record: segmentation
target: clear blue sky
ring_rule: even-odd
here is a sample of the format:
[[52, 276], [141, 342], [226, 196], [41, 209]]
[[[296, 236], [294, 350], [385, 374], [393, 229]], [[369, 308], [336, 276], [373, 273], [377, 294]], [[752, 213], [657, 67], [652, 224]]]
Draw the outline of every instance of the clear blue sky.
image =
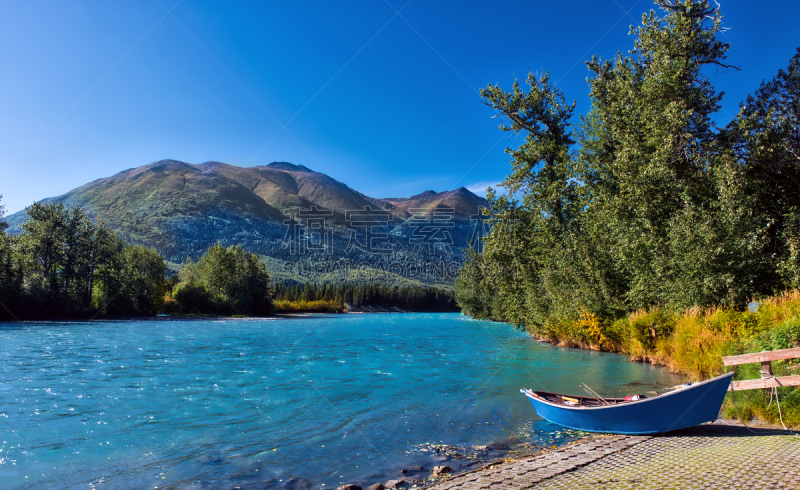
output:
[[[515, 141], [499, 131], [476, 91], [491, 82], [506, 87], [529, 72], [548, 71], [580, 113], [588, 109], [585, 60], [596, 53], [606, 58], [631, 47], [628, 25], [637, 24], [652, 4], [646, 0], [585, 0], [568, 2], [384, 0], [337, 2], [231, 2], [147, 0], [124, 2], [3, 1], [0, 34], [0, 186], [7, 211], [14, 212], [39, 199], [60, 194], [100, 177], [166, 158], [194, 163], [215, 160], [237, 165], [262, 165], [274, 161], [288, 161], [322, 171], [373, 197], [407, 196], [431, 189], [438, 191], [464, 186], [477, 190], [501, 180], [510, 167], [503, 149]], [[724, 124], [736, 113], [739, 101], [788, 62], [800, 42], [800, 1], [779, 0], [763, 3], [721, 0], [731, 46], [729, 61], [743, 69], [715, 72], [713, 82], [727, 93], [717, 123]]]

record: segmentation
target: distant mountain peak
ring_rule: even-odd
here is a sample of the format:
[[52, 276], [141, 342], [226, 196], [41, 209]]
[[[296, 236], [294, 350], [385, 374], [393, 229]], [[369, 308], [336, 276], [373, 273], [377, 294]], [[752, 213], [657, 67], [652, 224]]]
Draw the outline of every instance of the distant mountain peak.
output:
[[147, 169], [153, 171], [161, 171], [172, 168], [185, 167], [191, 167], [191, 164], [184, 162], [172, 159], [164, 159], [157, 161], [139, 168]]
[[287, 162], [273, 162], [267, 165], [267, 167], [272, 169], [289, 171], [298, 172], [314, 172], [306, 167], [302, 165], [297, 165]]
[[418, 194], [410, 197], [409, 199], [413, 199], [418, 198], [425, 197], [437, 194], [434, 190], [428, 190]]
[[163, 165], [170, 164], [185, 165], [189, 165], [185, 162], [179, 161], [180, 160], [168, 159], [163, 159], [154, 162], [150, 165]]

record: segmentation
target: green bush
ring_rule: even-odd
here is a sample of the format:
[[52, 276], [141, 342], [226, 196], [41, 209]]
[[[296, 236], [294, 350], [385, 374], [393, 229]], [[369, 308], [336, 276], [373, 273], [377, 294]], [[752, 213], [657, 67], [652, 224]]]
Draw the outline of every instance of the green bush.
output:
[[216, 306], [207, 290], [201, 284], [190, 284], [182, 283], [177, 286], [173, 295], [176, 305], [177, 313], [184, 314], [188, 314], [209, 313], [216, 312]]
[[630, 324], [632, 337], [648, 350], [655, 348], [657, 340], [669, 337], [674, 330], [676, 322], [676, 318], [663, 309], [659, 308], [641, 315], [632, 317]]
[[770, 350], [776, 350], [800, 347], [800, 320], [796, 317], [788, 320], [775, 329], [769, 332], [770, 336]]
[[209, 248], [196, 264], [190, 260], [183, 264], [180, 271], [180, 281], [175, 288], [174, 298], [178, 304], [178, 311], [183, 314], [212, 314], [256, 316], [266, 316], [272, 313], [272, 290], [270, 286], [270, 278], [264, 263], [256, 254], [244, 251], [241, 246], [222, 247], [218, 244]]
[[623, 347], [627, 344], [631, 331], [631, 324], [627, 317], [623, 317], [611, 323], [606, 332], [607, 337], [613, 342]]

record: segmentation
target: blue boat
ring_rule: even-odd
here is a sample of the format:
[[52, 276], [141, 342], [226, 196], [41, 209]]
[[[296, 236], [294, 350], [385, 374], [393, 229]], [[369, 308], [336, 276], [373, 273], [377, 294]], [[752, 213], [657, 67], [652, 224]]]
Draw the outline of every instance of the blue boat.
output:
[[622, 398], [605, 398], [569, 395], [541, 391], [521, 390], [529, 399], [539, 416], [553, 423], [581, 431], [627, 434], [650, 434], [668, 432], [716, 420], [733, 374], [732, 372], [711, 379], [686, 386], [682, 388], [652, 397], [638, 395]]

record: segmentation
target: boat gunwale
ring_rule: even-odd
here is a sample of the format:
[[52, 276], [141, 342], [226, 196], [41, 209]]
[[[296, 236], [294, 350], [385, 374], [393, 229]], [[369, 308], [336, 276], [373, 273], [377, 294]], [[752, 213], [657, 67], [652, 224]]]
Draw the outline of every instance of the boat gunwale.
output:
[[[696, 384], [651, 397], [638, 400], [625, 402], [620, 404], [593, 406], [571, 406], [554, 403], [538, 395], [535, 398], [528, 393], [537, 394], [532, 390], [526, 390], [525, 395], [530, 399], [561, 409], [570, 410], [588, 410], [609, 409], [627, 407], [637, 404], [650, 402], [656, 400], [662, 399], [671, 395], [684, 392], [687, 390], [696, 388], [706, 384], [718, 381], [725, 377], [732, 377], [734, 373], [733, 371], [720, 375], [710, 379], [698, 382]], [[568, 395], [549, 392], [545, 393], [557, 394], [561, 396], [576, 396], [574, 395]], [[582, 399], [587, 397], [578, 397]]]

